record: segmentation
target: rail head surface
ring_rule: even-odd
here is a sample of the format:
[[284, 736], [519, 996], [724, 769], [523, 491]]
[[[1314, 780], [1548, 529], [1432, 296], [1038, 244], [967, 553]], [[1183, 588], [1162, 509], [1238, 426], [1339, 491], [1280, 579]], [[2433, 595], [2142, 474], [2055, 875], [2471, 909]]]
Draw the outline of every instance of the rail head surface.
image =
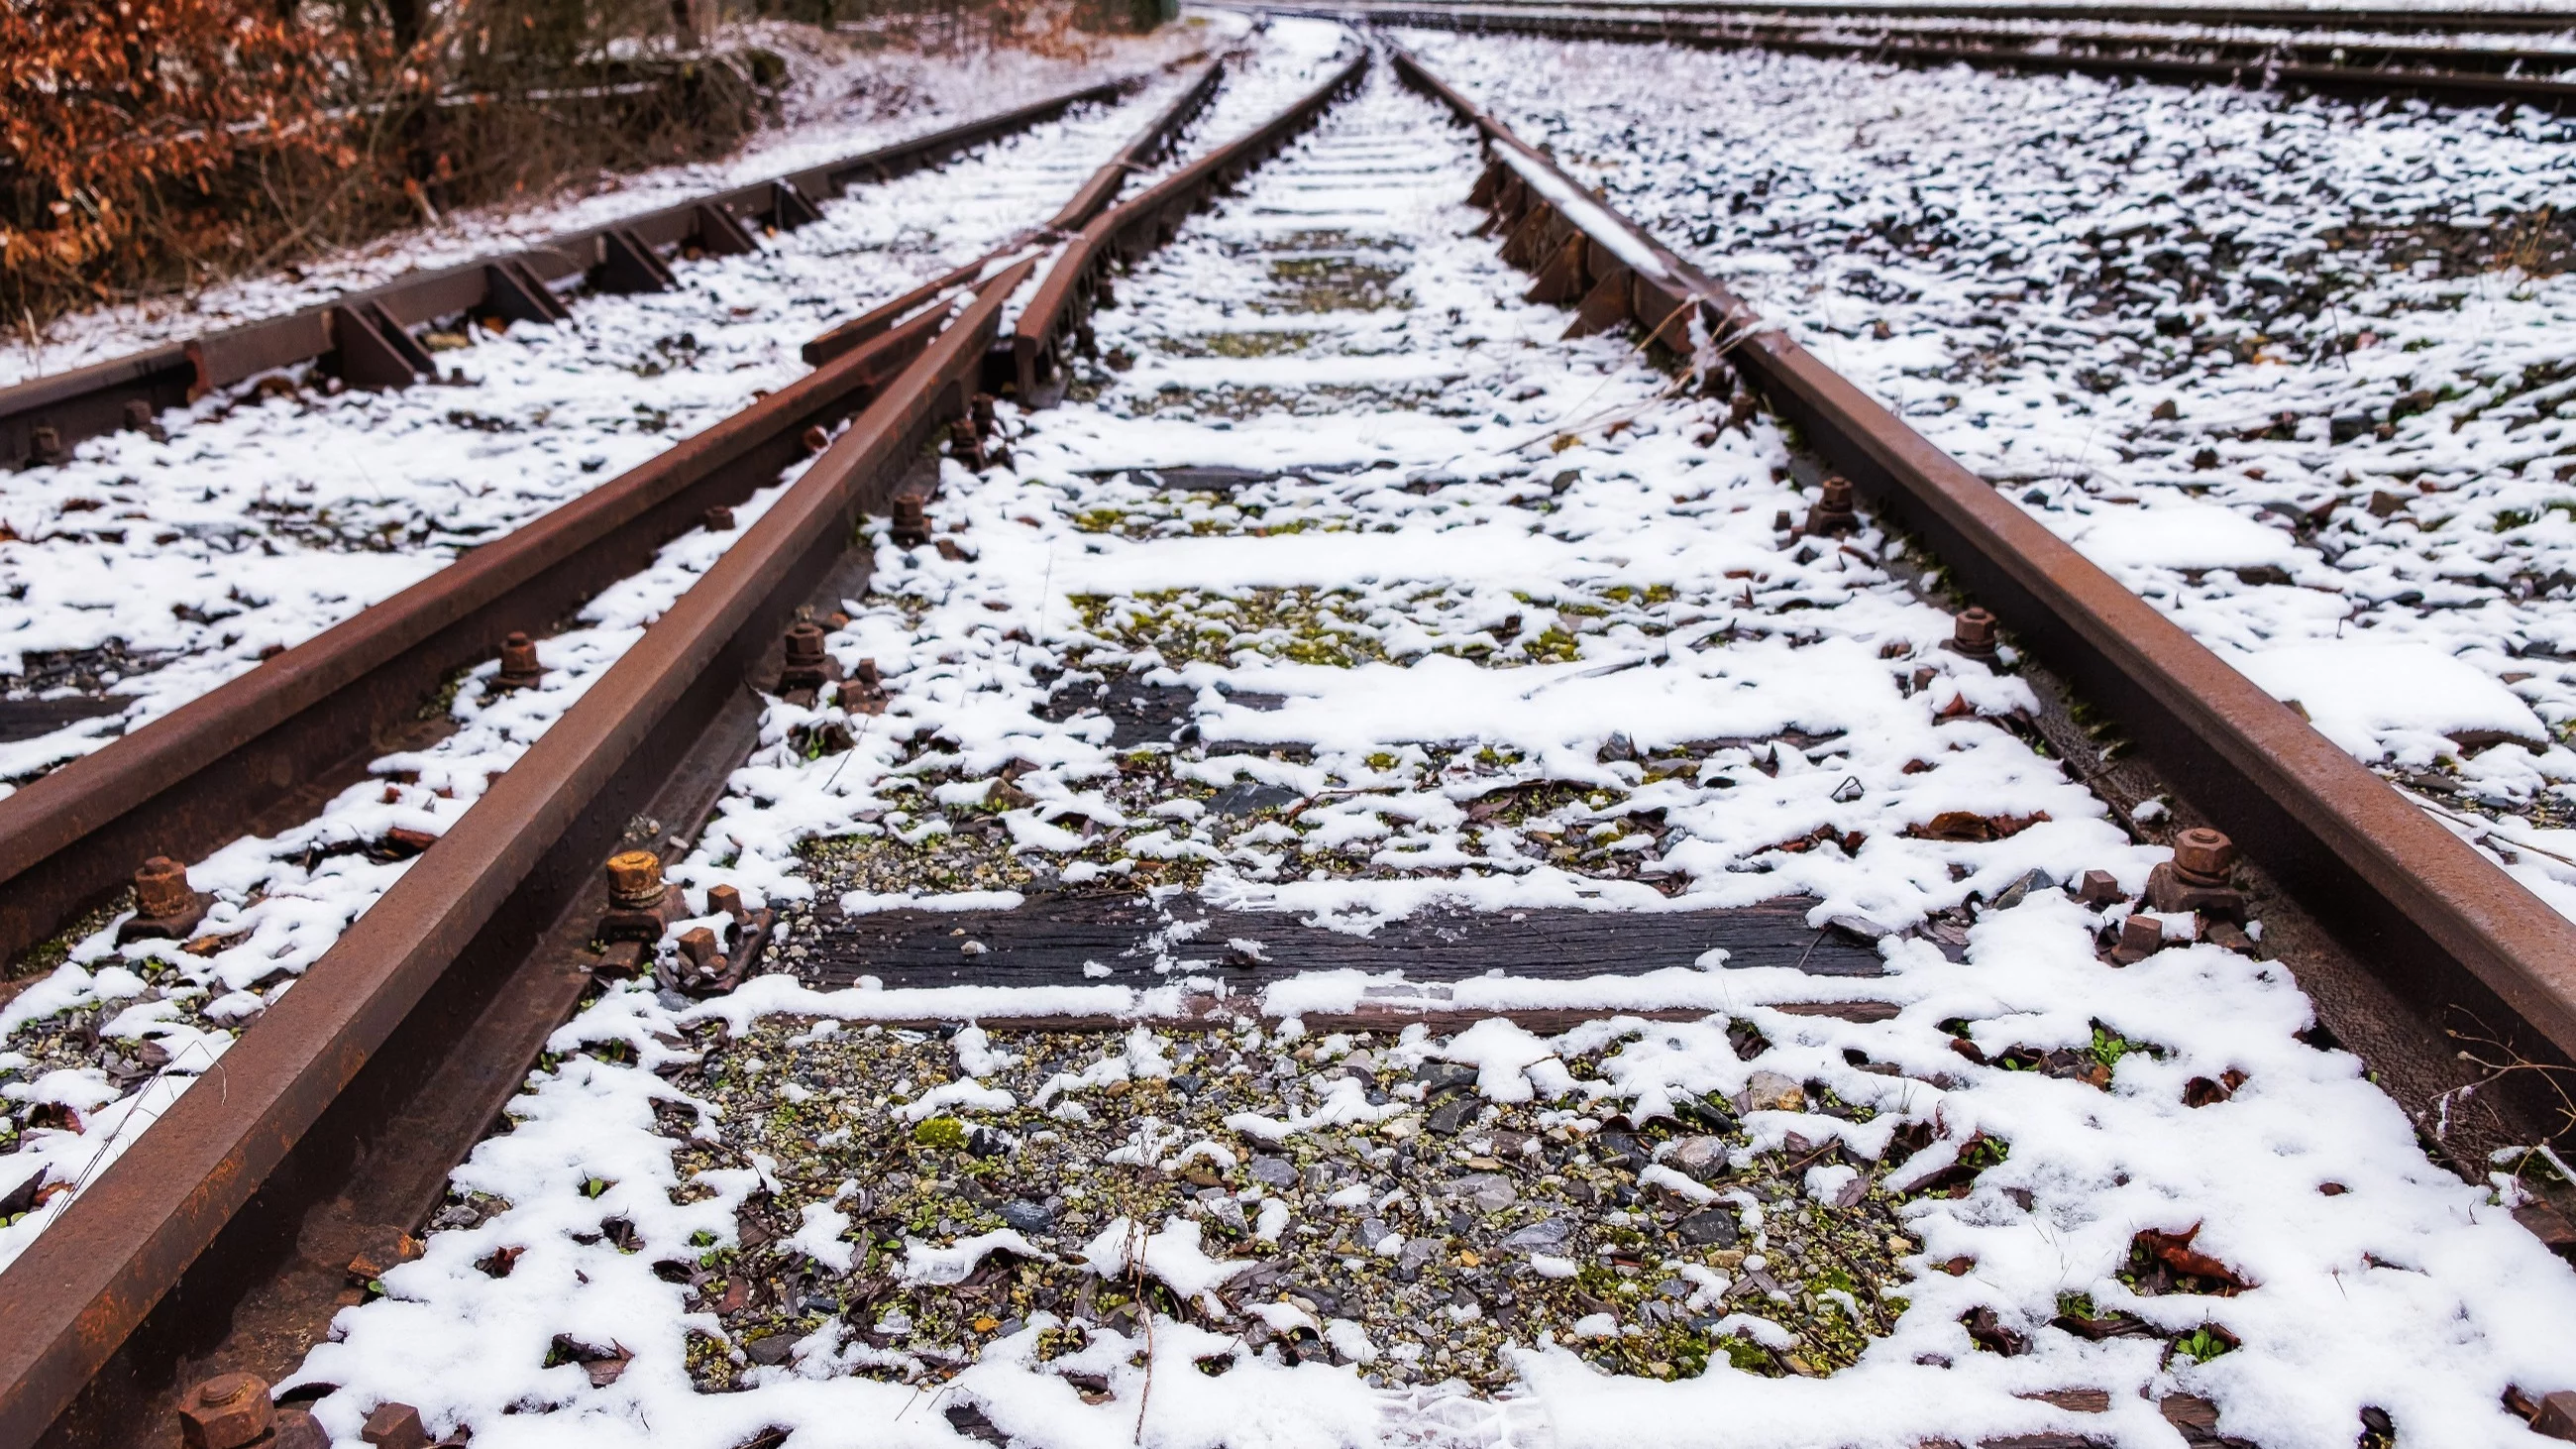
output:
[[[2536, 1054], [2576, 1061], [2576, 927], [2302, 719], [1784, 333], [1762, 325], [1753, 308], [1597, 200], [1504, 125], [1398, 47], [1390, 47], [1399, 75], [1471, 124], [1542, 202], [1613, 254], [1644, 261], [1637, 285], [1698, 309], [1707, 336], [1734, 341], [1726, 356], [1780, 410], [1805, 426], [1811, 442], [1929, 535], [1946, 563], [1978, 586], [1982, 599], [2072, 680], [2117, 696], [2126, 710], [2160, 712], [2167, 727], [2142, 741], [2176, 761], [2175, 775], [2202, 810], [2233, 828], [2254, 855], [2331, 930], [2341, 922], [2358, 957], [2416, 994], [2478, 1013], [2490, 997], [2526, 1029], [2522, 1046]], [[2367, 899], [2338, 894], [2357, 884]]]

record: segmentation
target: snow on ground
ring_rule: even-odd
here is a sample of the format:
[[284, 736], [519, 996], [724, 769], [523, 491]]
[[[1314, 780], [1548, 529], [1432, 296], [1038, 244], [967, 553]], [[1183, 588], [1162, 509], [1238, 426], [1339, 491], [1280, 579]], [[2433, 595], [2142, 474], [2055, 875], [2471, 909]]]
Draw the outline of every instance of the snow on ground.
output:
[[[401, 1400], [486, 1449], [611, 1442], [957, 1444], [976, 1413], [1023, 1446], [1900, 1445], [2058, 1431], [2137, 1447], [2177, 1442], [2155, 1401], [2182, 1392], [2216, 1401], [2221, 1431], [2275, 1446], [2345, 1446], [2381, 1411], [2404, 1443], [2528, 1443], [2498, 1398], [2576, 1385], [2551, 1328], [2576, 1309], [2576, 1277], [2510, 1221], [2511, 1184], [2467, 1185], [2432, 1164], [2352, 1056], [2303, 1044], [2309, 1005], [2276, 965], [2185, 940], [2124, 969], [2096, 954], [2108, 918], [2027, 873], [2109, 869], [2134, 889], [2156, 856], [1993, 718], [2028, 703], [2012, 674], [1939, 649], [1950, 620], [1906, 587], [1917, 565], [1874, 529], [1842, 540], [1783, 538], [1769, 520], [1798, 502], [1779, 433], [1669, 383], [1609, 337], [1574, 342], [1471, 231], [1469, 143], [1379, 69], [1366, 90], [1126, 280], [1065, 406], [1007, 420], [1013, 460], [978, 474], [947, 463], [937, 551], [878, 546], [876, 582], [830, 645], [844, 666], [876, 659], [894, 698], [882, 716], [772, 702], [759, 749], [675, 878], [693, 893], [726, 882], [789, 913], [773, 973], [708, 1002], [614, 983], [553, 1040], [558, 1055], [457, 1175], [422, 1258], [394, 1269], [303, 1366], [320, 1420], [347, 1443], [375, 1403]], [[1093, 1011], [1169, 1017], [1221, 987], [1198, 967], [1109, 965], [1065, 985], [916, 990], [811, 977], [821, 918], [969, 889], [979, 910], [1049, 890], [1105, 887], [1294, 913], [1356, 931], [1444, 898], [1487, 909], [1689, 910], [1798, 893], [1883, 937], [1881, 977], [1702, 967], [1571, 982], [1488, 976], [1432, 988], [1347, 971], [1280, 978], [1223, 1030], [1112, 1035], [1031, 1090], [1023, 1055], [1061, 1045], [963, 1030], [944, 1062], [850, 1078], [835, 1064], [938, 1049], [871, 1023]], [[1261, 1276], [1281, 1257], [1342, 1252], [1348, 1274], [1419, 1239], [1473, 1279], [1464, 1299], [1363, 1323]], [[1553, 1039], [1493, 1020], [1452, 1036], [1301, 1041], [1294, 1018], [1413, 998], [1468, 1012], [1560, 1004], [1604, 1015]], [[1487, 1259], [1462, 1247], [1478, 1227], [1410, 1183], [1434, 1165], [1491, 1212], [1617, 1161], [1638, 1186], [1590, 1219], [1535, 1222]], [[1579, 1321], [1516, 1340], [1502, 1388], [1442, 1378], [1442, 1336], [1570, 1279], [1598, 1298]], [[1002, 1202], [982, 1192], [1080, 1130], [1125, 1144], [1065, 1171], [1059, 1202]], [[1268, 1080], [1276, 1098], [1191, 1142], [1161, 1115]], [[1838, 1259], [1814, 1238], [1860, 1203], [1890, 1204], [1902, 1230]], [[983, 1315], [871, 1307], [962, 1271]], [[1120, 734], [1137, 691], [1187, 701], [1171, 736]], [[1868, 1024], [1782, 1009], [1859, 994], [1896, 1010]], [[1039, 1282], [1091, 1282], [1074, 1311], [1019, 1312]], [[1672, 1294], [1619, 1273], [1637, 1254], [1675, 1263]], [[1948, 811], [1973, 812], [1993, 839], [1928, 839]], [[1552, 449], [1570, 415], [1625, 418]], [[1651, 1007], [1708, 1012], [1699, 1022], [1618, 1017]], [[1803, 1161], [1802, 1187], [1741, 1190]], [[1252, 468], [1230, 485], [1170, 469]], [[1107, 684], [1112, 710], [1059, 708]], [[1885, 1253], [1884, 1277], [1835, 1267]]]
[[[609, 667], [775, 497], [774, 487], [737, 510], [731, 532], [692, 531], [665, 547], [654, 566], [594, 598], [574, 629], [539, 641], [546, 682], [527, 693], [492, 692], [497, 659], [472, 672], [450, 706], [458, 731], [425, 750], [389, 756], [312, 820], [274, 837], [245, 837], [191, 867], [191, 884], [216, 902], [192, 941], [115, 944], [123, 915], [73, 928], [64, 965], [0, 1003], [0, 1201], [46, 1184], [86, 1183], [399, 878], [409, 858], [443, 830]], [[676, 415], [708, 422], [802, 370], [792, 347], [827, 323], [958, 262], [1052, 210], [1168, 97], [1151, 95], [981, 152], [916, 185], [900, 181], [847, 201], [762, 255], [680, 268], [684, 289], [661, 297], [592, 299], [562, 328], [522, 327], [450, 354], [482, 380], [379, 397], [313, 398], [302, 415], [279, 403], [180, 435], [178, 444], [206, 451], [184, 482], [161, 478], [157, 504], [234, 476], [241, 492], [291, 476], [298, 460], [362, 450], [389, 471], [411, 462], [424, 482], [379, 497], [414, 514], [478, 500], [439, 474], [474, 456], [481, 432], [437, 421], [439, 394], [508, 412], [528, 438], [515, 449], [485, 448], [528, 475], [549, 469], [569, 492], [592, 479], [575, 468], [591, 448], [617, 461], [593, 471], [604, 479], [668, 441], [616, 416], [642, 392]], [[321, 548], [209, 550], [192, 537], [137, 554], [99, 594], [140, 625], [161, 625], [172, 594], [136, 588], [137, 569], [194, 556], [213, 584], [171, 579], [183, 600], [263, 581], [281, 594]], [[1182, 150], [1228, 138], [1309, 87], [1321, 50], [1304, 34], [1281, 46], [1260, 45]], [[287, 596], [286, 628], [312, 632], [429, 571], [449, 550], [362, 554], [369, 591], [315, 598], [328, 579]], [[255, 636], [230, 652], [191, 656], [136, 682], [155, 714], [255, 661]], [[611, 349], [635, 349], [681, 311], [708, 335], [687, 366], [645, 374], [669, 391], [652, 395]], [[61, 1192], [0, 1214], [0, 1265], [13, 1257], [72, 1200]], [[19, 561], [27, 625], [64, 607], [40, 563]], [[525, 484], [484, 516], [521, 521], [555, 498]], [[799, 302], [798, 294], [855, 272], [865, 293]], [[552, 413], [577, 408], [575, 424], [539, 432]], [[422, 436], [449, 440], [454, 451], [435, 457]], [[276, 572], [221, 571], [238, 559]], [[1247, 114], [1239, 90], [1265, 97]], [[86, 450], [70, 473], [99, 464]]]
[[404, 232], [277, 274], [211, 285], [196, 294], [100, 309], [59, 320], [43, 331], [44, 345], [30, 349], [16, 328], [0, 354], [0, 386], [85, 366], [153, 346], [329, 301], [343, 292], [377, 286], [412, 270], [432, 270], [534, 245], [563, 232], [594, 226], [930, 133], [1098, 82], [1139, 74], [1199, 49], [1221, 46], [1247, 28], [1243, 18], [1219, 13], [1142, 37], [1098, 37], [1090, 55], [1070, 60], [1008, 47], [941, 56], [829, 36], [810, 27], [756, 23], [740, 29], [743, 41], [775, 49], [791, 63], [779, 124], [756, 133], [727, 159], [603, 177], [591, 192], [449, 214], [438, 226]]
[[72, 462], [0, 478], [0, 582], [0, 670], [20, 676], [22, 694], [71, 689], [62, 657], [112, 647], [98, 683], [135, 701], [123, 711], [0, 748], [0, 780], [21, 782], [197, 697], [255, 664], [265, 650], [296, 644], [430, 574], [457, 555], [609, 480], [808, 371], [797, 350], [809, 336], [976, 254], [1049, 213], [1176, 93], [1177, 76], [1117, 105], [1091, 107], [986, 147], [946, 167], [859, 189], [825, 207], [822, 222], [771, 238], [757, 255], [674, 264], [681, 286], [668, 294], [585, 296], [568, 324], [431, 335], [446, 381], [395, 392], [234, 389], [163, 417], [167, 441], [121, 432], [82, 443]]
[[2187, 628], [2473, 834], [2559, 909], [2576, 911], [2575, 754], [2563, 741], [2576, 709], [2576, 433], [2560, 414], [2576, 391], [2560, 342], [2576, 319], [2576, 254], [2559, 219], [2576, 199], [2576, 130], [2539, 116], [1952, 69], [1927, 71], [1769, 54], [1423, 34], [1406, 34], [1432, 66], [1712, 273]]

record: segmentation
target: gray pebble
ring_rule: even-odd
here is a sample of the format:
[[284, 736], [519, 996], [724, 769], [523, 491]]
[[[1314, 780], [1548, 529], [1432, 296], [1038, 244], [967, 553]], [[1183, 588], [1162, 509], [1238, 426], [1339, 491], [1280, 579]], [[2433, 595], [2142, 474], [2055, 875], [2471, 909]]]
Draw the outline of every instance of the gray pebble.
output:
[[1728, 1208], [1712, 1208], [1683, 1217], [1675, 1228], [1683, 1241], [1696, 1245], [1732, 1246], [1739, 1238], [1739, 1226], [1734, 1212]]
[[1570, 1219], [1552, 1218], [1517, 1230], [1502, 1240], [1502, 1247], [1520, 1250], [1557, 1247], [1568, 1237], [1574, 1227]]

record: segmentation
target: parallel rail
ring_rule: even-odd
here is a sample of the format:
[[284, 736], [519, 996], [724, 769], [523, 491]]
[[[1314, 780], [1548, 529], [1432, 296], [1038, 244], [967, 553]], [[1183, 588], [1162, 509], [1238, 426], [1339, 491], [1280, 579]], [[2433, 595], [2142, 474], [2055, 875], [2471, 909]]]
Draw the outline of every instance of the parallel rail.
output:
[[408, 330], [439, 319], [473, 314], [545, 323], [566, 315], [554, 289], [584, 279], [603, 291], [652, 291], [671, 285], [663, 254], [680, 248], [727, 255], [751, 249], [745, 226], [791, 230], [819, 217], [816, 203], [861, 182], [885, 180], [940, 163], [972, 147], [1050, 120], [1079, 105], [1113, 99], [1145, 84], [1143, 74], [1088, 86], [943, 130], [605, 224], [564, 233], [523, 250], [403, 277], [296, 311], [0, 389], [0, 469], [57, 461], [81, 440], [148, 424], [161, 412], [269, 371], [320, 360], [354, 386], [404, 386], [430, 365]]
[[1694, 326], [1775, 412], [1799, 425], [1807, 444], [1926, 540], [1963, 588], [2012, 627], [2025, 647], [2114, 716], [2194, 807], [2220, 827], [2320, 924], [2432, 1022], [2484, 1029], [2526, 1060], [2557, 1067], [2576, 1065], [2576, 927], [2191, 636], [1715, 282], [1605, 207], [1492, 116], [1398, 49], [1396, 72], [1482, 133], [1496, 162], [1484, 190], [1506, 237], [1505, 255], [1537, 270], [1539, 299], [1567, 301], [1587, 328], [1632, 325], [1671, 338]]
[[[911, 358], [754, 526], [224, 1055], [215, 1082], [184, 1094], [2, 1274], [0, 1289], [0, 1445], [127, 1443], [163, 1432], [172, 1385], [201, 1361], [279, 1372], [327, 1325], [349, 1258], [417, 1225], [603, 961], [589, 946], [607, 899], [596, 865], [639, 816], [686, 823], [653, 847], [680, 847], [755, 741], [759, 703], [745, 683], [774, 677], [781, 629], [800, 605], [826, 606], [860, 585], [868, 557], [850, 544], [861, 513], [885, 510], [933, 437], [1008, 367], [994, 344], [1003, 305], [1037, 270], [1034, 254], [971, 283], [954, 308], [936, 305], [828, 364], [817, 377], [901, 350]], [[1229, 144], [1187, 166], [1105, 219], [1172, 221], [1241, 173], [1247, 148]], [[1365, 52], [1288, 112], [1309, 119], [1365, 69]], [[1288, 133], [1276, 120], [1255, 133], [1274, 149]], [[1178, 106], [1155, 121], [1166, 134], [1187, 118]], [[1084, 191], [1104, 204], [1114, 187]]]
[[[2505, 102], [2555, 110], [2576, 101], [2576, 50], [2431, 46], [2389, 36], [2365, 42], [2346, 38], [2142, 36], [2083, 30], [2070, 10], [2056, 29], [1969, 29], [1891, 23], [1933, 13], [1909, 7], [1785, 17], [1777, 9], [1712, 15], [1692, 6], [1649, 8], [1608, 4], [1445, 3], [1441, 0], [1335, 0], [1290, 8], [1355, 23], [1730, 49], [1761, 49], [1805, 55], [1929, 66], [1959, 64], [2019, 71], [2137, 77], [2183, 84], [2292, 88], [2367, 95], [2419, 95], [2467, 103]], [[2576, 16], [2556, 28], [2576, 30]]]

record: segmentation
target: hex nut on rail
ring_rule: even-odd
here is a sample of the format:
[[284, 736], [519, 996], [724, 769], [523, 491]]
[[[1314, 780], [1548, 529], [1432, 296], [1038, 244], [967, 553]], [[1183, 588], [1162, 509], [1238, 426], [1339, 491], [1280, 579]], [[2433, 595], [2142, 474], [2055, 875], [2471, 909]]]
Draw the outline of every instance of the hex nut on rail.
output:
[[1859, 526], [1852, 483], [1838, 476], [1823, 480], [1820, 500], [1811, 507], [1801, 532], [1809, 536], [1828, 536], [1856, 532]]
[[777, 691], [781, 696], [803, 695], [810, 698], [818, 695], [830, 679], [832, 663], [825, 649], [825, 632], [818, 624], [801, 619], [786, 628], [783, 644], [783, 664]]
[[891, 539], [897, 546], [908, 549], [921, 547], [930, 543], [930, 532], [926, 512], [927, 499], [917, 492], [903, 491], [893, 496], [891, 508], [892, 514]]
[[538, 657], [536, 645], [526, 633], [514, 631], [505, 636], [500, 647], [500, 667], [495, 679], [496, 687], [507, 691], [534, 687], [541, 681], [544, 671]]
[[2242, 921], [2245, 911], [2244, 896], [2229, 884], [2238, 851], [2226, 834], [2204, 826], [2179, 831], [2174, 840], [2174, 858], [2153, 868], [2146, 887], [2146, 899], [2152, 909], [2167, 912], [2195, 911], [2219, 920]]
[[638, 849], [619, 852], [606, 862], [609, 891], [609, 909], [602, 915], [597, 938], [604, 942], [634, 941], [650, 945], [658, 943], [669, 926], [680, 918], [681, 902], [663, 881], [661, 860], [652, 851]]
[[1996, 617], [1982, 606], [1972, 606], [1959, 614], [1954, 621], [1954, 637], [1949, 643], [1950, 650], [1966, 657], [1992, 662], [1997, 656]]
[[184, 1400], [179, 1411], [183, 1449], [328, 1449], [329, 1436], [309, 1414], [300, 1409], [279, 1409], [272, 1403], [270, 1385], [252, 1374], [227, 1372], [202, 1381]]
[[120, 945], [143, 939], [186, 939], [203, 919], [207, 908], [206, 899], [189, 888], [185, 866], [165, 855], [149, 858], [133, 875], [137, 914], [119, 926], [116, 939]]

